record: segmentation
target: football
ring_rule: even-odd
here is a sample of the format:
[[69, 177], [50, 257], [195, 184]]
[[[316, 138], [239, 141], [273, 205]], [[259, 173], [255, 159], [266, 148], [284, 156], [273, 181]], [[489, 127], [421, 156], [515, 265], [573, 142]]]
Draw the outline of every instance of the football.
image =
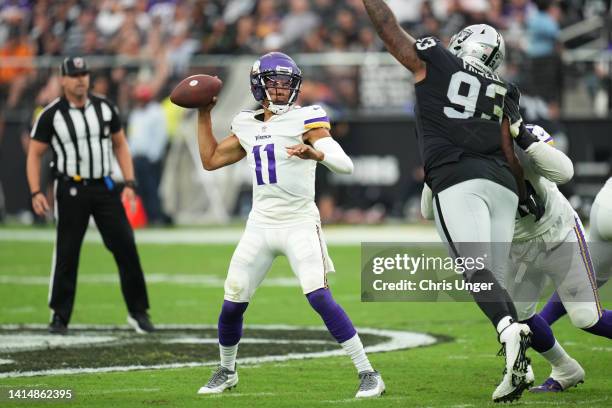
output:
[[212, 100], [221, 90], [223, 83], [219, 78], [203, 74], [198, 74], [186, 78], [179, 83], [173, 90], [170, 96], [170, 100], [177, 105], [186, 108], [196, 108], [208, 105]]

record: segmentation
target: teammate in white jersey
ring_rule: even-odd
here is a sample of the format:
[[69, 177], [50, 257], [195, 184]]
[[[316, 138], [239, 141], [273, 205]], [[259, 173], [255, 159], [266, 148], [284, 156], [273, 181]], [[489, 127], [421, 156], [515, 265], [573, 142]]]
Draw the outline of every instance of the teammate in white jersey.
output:
[[594, 250], [595, 264], [595, 269], [597, 273], [597, 283], [599, 288], [609, 280], [612, 275], [612, 251], [609, 250], [609, 243], [612, 242], [612, 177], [610, 177], [597, 195], [592, 206], [590, 214], [590, 223], [591, 225], [589, 238]]
[[[610, 245], [612, 241], [612, 178], [609, 178], [597, 195], [591, 208], [590, 215], [589, 247], [591, 250], [594, 267], [596, 274], [596, 282], [598, 288], [605, 284], [610, 278], [612, 274], [612, 251]], [[567, 313], [567, 311], [560, 299], [556, 292], [547, 303], [539, 315], [551, 325]], [[603, 324], [601, 318], [599, 324]]]
[[218, 144], [212, 133], [210, 111], [215, 103], [200, 109], [198, 120], [198, 139], [202, 163], [206, 170], [213, 170], [235, 163], [246, 157], [252, 173], [253, 185], [253, 207], [244, 233], [231, 259], [225, 286], [224, 301], [218, 323], [221, 363], [209, 381], [197, 393], [204, 394], [219, 393], [238, 384], [236, 361], [238, 344], [242, 334], [243, 315], [257, 287], [261, 284], [273, 261], [279, 255], [286, 256], [310, 304], [321, 317], [329, 331], [351, 358], [358, 372], [360, 383], [356, 397], [378, 397], [384, 392], [385, 386], [380, 374], [372, 368], [356, 330], [343, 309], [335, 302], [327, 285], [326, 274], [334, 270], [321, 230], [319, 213], [314, 201], [316, 164], [320, 162], [336, 173], [351, 173], [353, 169], [352, 161], [330, 134], [329, 118], [320, 106], [299, 107], [295, 105], [302, 78], [300, 69], [290, 57], [276, 51], [260, 57], [253, 66], [250, 77], [253, 96], [263, 107], [257, 111], [242, 111], [233, 119], [230, 135]]
[[[555, 339], [548, 323], [536, 313], [536, 308], [547, 278], [551, 279], [569, 313], [573, 324], [594, 334], [610, 337], [604, 326], [611, 313], [601, 309], [591, 261], [580, 220], [568, 201], [558, 189], [557, 184], [567, 183], [573, 177], [573, 164], [565, 154], [551, 146], [553, 138], [539, 126], [527, 125], [527, 129], [539, 139], [516, 151], [525, 174], [528, 190], [543, 203], [545, 211], [539, 220], [518, 208], [507, 276], [504, 283], [516, 307], [519, 320], [529, 325], [533, 334], [531, 347], [548, 360], [553, 368], [550, 377], [541, 385], [532, 389], [533, 392], [551, 392], [562, 391], [583, 381], [585, 372], [578, 363], [570, 357]], [[425, 185], [421, 202], [423, 217], [433, 219], [431, 192]]]

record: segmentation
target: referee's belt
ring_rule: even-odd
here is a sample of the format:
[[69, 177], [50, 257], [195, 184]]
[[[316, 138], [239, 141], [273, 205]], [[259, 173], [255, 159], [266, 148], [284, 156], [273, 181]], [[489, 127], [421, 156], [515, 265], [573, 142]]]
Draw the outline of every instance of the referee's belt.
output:
[[83, 178], [80, 176], [69, 176], [61, 174], [57, 174], [57, 179], [61, 181], [81, 184], [86, 186], [89, 185], [96, 185], [105, 184], [104, 178]]

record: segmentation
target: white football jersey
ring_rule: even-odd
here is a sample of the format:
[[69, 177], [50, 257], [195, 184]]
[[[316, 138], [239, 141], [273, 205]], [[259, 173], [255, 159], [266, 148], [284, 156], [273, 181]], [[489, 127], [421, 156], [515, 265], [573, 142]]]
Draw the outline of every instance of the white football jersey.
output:
[[598, 193], [595, 199], [595, 202], [604, 207], [608, 208], [612, 208], [612, 176], [606, 182], [602, 188]]
[[253, 206], [249, 216], [249, 222], [260, 226], [283, 226], [310, 221], [320, 222], [320, 216], [314, 200], [315, 194], [315, 173], [317, 162], [288, 156], [285, 147], [303, 143], [302, 135], [309, 130], [322, 127], [330, 129], [329, 120], [325, 111], [318, 105], [302, 107], [297, 106], [284, 114], [273, 116], [269, 121], [263, 122], [263, 109], [256, 111], [245, 110], [234, 116], [231, 127], [232, 133], [236, 135], [247, 154], [247, 158], [253, 181]]
[[[555, 232], [552, 236], [557, 236], [560, 241], [574, 226], [574, 211], [570, 203], [560, 191], [555, 183], [538, 173], [531, 158], [521, 149], [516, 149], [516, 153], [523, 168], [526, 180], [531, 184], [538, 195], [545, 202], [545, 212], [542, 218], [536, 223], [534, 215], [529, 215], [522, 217], [517, 211], [517, 218], [515, 224], [515, 228], [513, 241], [526, 241], [532, 239], [545, 233], [550, 233], [553, 228], [560, 228], [560, 230]], [[534, 131], [534, 135], [538, 137], [542, 142], [553, 144], [552, 138], [547, 134], [542, 134]], [[560, 219], [568, 222], [564, 222], [558, 223]]]

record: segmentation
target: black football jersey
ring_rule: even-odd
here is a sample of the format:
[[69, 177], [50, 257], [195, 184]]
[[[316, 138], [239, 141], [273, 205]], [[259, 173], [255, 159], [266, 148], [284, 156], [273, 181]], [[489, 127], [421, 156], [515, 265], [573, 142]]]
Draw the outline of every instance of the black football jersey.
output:
[[435, 194], [447, 187], [472, 178], [487, 178], [516, 191], [516, 184], [501, 149], [501, 122], [504, 112], [504, 100], [508, 92], [509, 84], [492, 72], [483, 70], [455, 56], [434, 37], [426, 37], [416, 41], [415, 48], [419, 58], [426, 63], [426, 78], [415, 85], [417, 103], [415, 109], [417, 138], [424, 164], [427, 181]]

